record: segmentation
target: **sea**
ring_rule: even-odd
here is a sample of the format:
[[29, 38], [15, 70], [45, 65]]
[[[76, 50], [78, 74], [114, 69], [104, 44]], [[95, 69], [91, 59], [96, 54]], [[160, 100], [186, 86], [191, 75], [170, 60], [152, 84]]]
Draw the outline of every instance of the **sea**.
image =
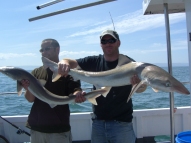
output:
[[[16, 81], [1, 73], [0, 74], [0, 116], [4, 116], [23, 115], [28, 115], [30, 111], [32, 104], [33, 103], [29, 103], [25, 98], [23, 93], [21, 96], [17, 96], [16, 89]], [[146, 109], [161, 108], [170, 108], [170, 98], [169, 93], [164, 92], [160, 91], [155, 93], [149, 85], [146, 90], [142, 93], [135, 93], [132, 97], [133, 105], [133, 109], [136, 110]], [[189, 82], [190, 75], [189, 74], [189, 67], [187, 66], [174, 66], [172, 69], [173, 76], [181, 82]], [[69, 104], [71, 113], [90, 112], [92, 111], [92, 106], [90, 102], [86, 101], [83, 103], [73, 103]], [[191, 100], [190, 95], [182, 95], [178, 93], [174, 93], [174, 107], [178, 107], [189, 106], [191, 105]], [[91, 84], [81, 81], [82, 88], [87, 92], [91, 91], [92, 86]], [[186, 88], [190, 91], [190, 85], [191, 84], [188, 83], [184, 84]], [[168, 67], [161, 67], [165, 70], [168, 71]], [[31, 69], [26, 71], [31, 72]]]

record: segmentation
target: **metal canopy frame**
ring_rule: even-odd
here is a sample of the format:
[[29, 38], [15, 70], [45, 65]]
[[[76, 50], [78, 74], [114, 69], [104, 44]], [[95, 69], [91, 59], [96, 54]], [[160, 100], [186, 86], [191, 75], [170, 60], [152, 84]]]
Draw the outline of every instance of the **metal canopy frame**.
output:
[[[168, 11], [168, 4], [166, 3], [164, 3], [164, 11], [165, 19], [166, 33], [167, 49], [168, 66], [168, 70], [171, 75], [172, 75], [172, 68], [171, 47], [170, 32], [169, 20]], [[169, 93], [170, 103], [170, 121], [171, 125], [170, 123], [171, 139], [171, 143], [174, 143], [174, 134], [175, 136], [174, 129], [174, 93], [172, 92]]]
[[62, 2], [64, 0], [53, 0], [53, 1], [45, 3], [45, 4], [40, 5], [36, 7], [37, 9], [38, 10], [45, 7], [55, 4], [59, 2]]
[[97, 5], [103, 4], [108, 2], [117, 1], [115, 0], [102, 0], [100, 1], [95, 2], [91, 3], [90, 3], [83, 5], [78, 6], [66, 9], [61, 10], [54, 12], [50, 13], [35, 17], [29, 19], [30, 22], [33, 21], [48, 17], [63, 13], [64, 13], [76, 10], [85, 8]]
[[[157, 1], [155, 4], [151, 3], [151, 0], [149, 0], [148, 4], [150, 6], [149, 9], [150, 10], [146, 10], [145, 6], [143, 5], [145, 11], [144, 14], [159, 14], [164, 13], [165, 22], [166, 32], [167, 51], [168, 69], [169, 74], [173, 75], [172, 74], [172, 66], [171, 49], [170, 30], [169, 19], [169, 13], [185, 12], [184, 3], [180, 0], [168, 0], [170, 2], [175, 2], [169, 6], [168, 5], [167, 0], [161, 1]], [[169, 93], [170, 105], [170, 129], [171, 139], [171, 143], [174, 143], [175, 136], [174, 125], [174, 93], [172, 92]], [[148, 1], [148, 0], [144, 0], [143, 4]], [[163, 5], [161, 4], [163, 3]]]
[[[172, 75], [172, 70], [171, 45], [170, 34], [169, 17], [169, 12], [172, 13], [181, 12], [185, 12], [185, 10], [184, 5], [179, 3], [181, 1], [179, 0], [171, 0], [177, 3], [173, 4], [173, 8], [171, 5], [168, 9], [168, 4], [167, 2], [165, 3], [166, 0], [164, 0], [163, 6], [163, 10], [165, 18], [166, 35], [167, 47], [168, 68], [169, 73]], [[40, 16], [34, 17], [29, 19], [30, 22], [33, 21], [48, 17], [63, 13], [64, 13], [76, 10], [93, 6], [106, 3], [108, 2], [117, 1], [115, 0], [102, 0], [100, 1], [91, 3], [74, 7], [66, 9], [61, 10], [47, 14], [42, 15]], [[170, 124], [171, 132], [171, 143], [174, 143], [174, 106], [174, 93], [172, 92], [169, 93], [170, 103], [170, 120], [171, 126]], [[157, 8], [159, 9], [157, 11], [155, 8], [151, 7], [151, 11], [145, 11], [144, 15], [145, 14], [157, 14], [161, 13], [161, 4], [159, 4]], [[149, 2], [152, 0], [144, 0], [144, 2], [150, 1]], [[152, 12], [152, 10], [154, 11], [156, 12]], [[175, 7], [177, 8], [174, 8]]]

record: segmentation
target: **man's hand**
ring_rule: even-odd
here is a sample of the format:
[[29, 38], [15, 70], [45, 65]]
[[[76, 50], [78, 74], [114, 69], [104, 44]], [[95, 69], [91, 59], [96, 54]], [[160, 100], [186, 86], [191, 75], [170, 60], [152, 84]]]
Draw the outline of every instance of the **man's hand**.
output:
[[65, 77], [67, 76], [69, 71], [70, 71], [70, 66], [68, 62], [64, 60], [61, 60], [58, 64], [58, 74], [59, 74]]
[[34, 102], [35, 98], [35, 96], [31, 94], [29, 90], [28, 91], [29, 84], [30, 86], [30, 81], [26, 79], [22, 79], [21, 82], [21, 84], [26, 91], [25, 94], [25, 98], [30, 102]]
[[139, 78], [136, 74], [132, 76], [134, 77], [131, 78], [131, 84], [134, 85], [140, 82], [140, 79]]
[[76, 91], [76, 93], [75, 91], [73, 95], [76, 95], [75, 102], [77, 103], [81, 103], [87, 100], [86, 99], [84, 96], [86, 93], [85, 91]]
[[[131, 83], [133, 87], [134, 85], [139, 83], [141, 81], [137, 75], [134, 75], [131, 79]], [[147, 85], [146, 84], [142, 84], [136, 91], [136, 93], [140, 93], [145, 91], [147, 89]]]
[[66, 77], [67, 76], [69, 71], [71, 70], [69, 69], [73, 69], [77, 67], [78, 65], [77, 61], [73, 59], [65, 59], [61, 60], [58, 64], [58, 74], [59, 74]]
[[25, 90], [28, 90], [28, 86], [30, 85], [30, 81], [26, 79], [22, 79], [21, 82], [21, 84]]

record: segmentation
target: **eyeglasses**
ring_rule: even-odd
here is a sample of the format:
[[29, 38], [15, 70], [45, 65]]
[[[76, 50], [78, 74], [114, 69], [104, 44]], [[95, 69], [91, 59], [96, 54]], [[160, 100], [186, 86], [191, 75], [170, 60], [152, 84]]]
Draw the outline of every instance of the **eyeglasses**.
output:
[[118, 40], [113, 38], [112, 39], [108, 39], [108, 40], [103, 39], [101, 40], [101, 44], [105, 44], [109, 43], [112, 44], [116, 42]]
[[39, 50], [41, 53], [45, 51], [49, 51], [51, 48], [55, 48], [53, 47], [44, 47], [46, 48], [42, 48]]

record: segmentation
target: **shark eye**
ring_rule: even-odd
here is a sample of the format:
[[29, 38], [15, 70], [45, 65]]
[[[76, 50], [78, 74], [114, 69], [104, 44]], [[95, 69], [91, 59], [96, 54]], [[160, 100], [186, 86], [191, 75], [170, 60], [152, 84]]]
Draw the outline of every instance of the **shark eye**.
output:
[[171, 86], [170, 82], [166, 82], [166, 87], [170, 87]]

